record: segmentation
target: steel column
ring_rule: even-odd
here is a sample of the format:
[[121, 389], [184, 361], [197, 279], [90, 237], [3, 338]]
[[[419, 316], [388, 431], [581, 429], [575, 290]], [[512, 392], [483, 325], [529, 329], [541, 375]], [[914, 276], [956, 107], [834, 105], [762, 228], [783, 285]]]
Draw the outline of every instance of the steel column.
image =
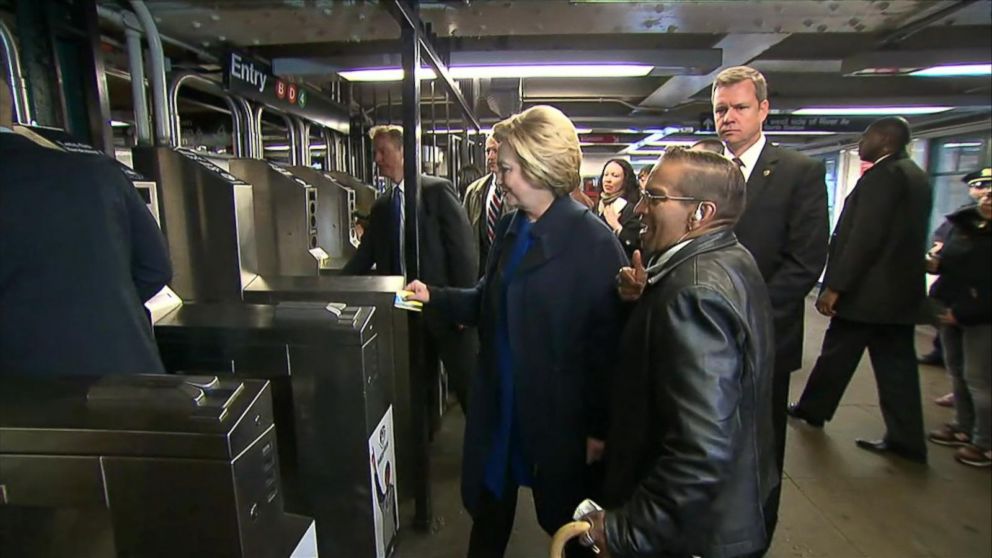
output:
[[[402, 86], [402, 121], [404, 132], [405, 253], [407, 279], [419, 278], [419, 221], [421, 158], [421, 138], [420, 81], [416, 73], [420, 66], [421, 42], [418, 38], [417, 30], [412, 23], [401, 21], [401, 46], [404, 75]], [[418, 314], [410, 313], [410, 386], [411, 426], [414, 450], [413, 460], [415, 511], [414, 526], [419, 530], [428, 530], [432, 521], [431, 479], [429, 451], [428, 376], [423, 348], [425, 333], [422, 317]]]

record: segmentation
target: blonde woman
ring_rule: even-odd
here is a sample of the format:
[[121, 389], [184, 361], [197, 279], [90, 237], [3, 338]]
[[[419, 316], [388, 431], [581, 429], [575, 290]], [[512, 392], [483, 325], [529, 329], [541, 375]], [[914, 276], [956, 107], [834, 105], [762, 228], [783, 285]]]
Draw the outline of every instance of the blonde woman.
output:
[[[601, 459], [606, 424], [607, 378], [615, 357], [621, 310], [615, 287], [616, 273], [627, 261], [619, 241], [597, 216], [569, 196], [580, 182], [581, 151], [574, 125], [554, 107], [536, 106], [495, 125], [494, 135], [499, 143], [498, 171], [509, 202], [516, 210], [501, 218], [485, 272], [474, 289], [438, 288], [415, 282], [407, 287], [429, 312], [435, 312], [456, 323], [478, 324], [482, 344], [478, 374], [473, 381], [465, 435], [462, 484], [463, 502], [474, 519], [468, 557], [502, 556], [511, 532], [519, 486], [532, 487], [539, 524], [550, 534], [570, 520], [573, 510], [595, 487], [588, 486], [588, 467]], [[577, 547], [570, 556], [588, 552]]]

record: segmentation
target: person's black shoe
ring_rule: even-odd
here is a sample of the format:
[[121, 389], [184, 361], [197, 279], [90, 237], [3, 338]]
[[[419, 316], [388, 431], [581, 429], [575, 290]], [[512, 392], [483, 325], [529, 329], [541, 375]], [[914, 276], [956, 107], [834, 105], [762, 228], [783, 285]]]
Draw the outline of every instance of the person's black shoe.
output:
[[884, 440], [875, 440], [857, 439], [856, 442], [857, 447], [874, 453], [883, 454], [891, 454], [918, 463], [923, 464], [927, 464], [927, 457], [925, 453], [911, 450], [890, 443]]
[[918, 357], [918, 362], [921, 364], [935, 366], [943, 366], [944, 363], [942, 355], [938, 351], [934, 351], [924, 355]]
[[823, 428], [825, 421], [821, 419], [816, 419], [808, 416], [799, 408], [798, 403], [793, 403], [788, 406], [787, 410], [787, 414], [794, 419], [800, 420], [815, 428]]

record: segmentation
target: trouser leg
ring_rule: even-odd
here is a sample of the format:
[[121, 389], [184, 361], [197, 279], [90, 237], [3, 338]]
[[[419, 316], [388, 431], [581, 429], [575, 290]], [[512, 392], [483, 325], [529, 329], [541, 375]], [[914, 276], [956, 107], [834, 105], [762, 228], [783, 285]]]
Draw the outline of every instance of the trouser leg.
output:
[[992, 446], [992, 431], [992, 423], [992, 365], [992, 325], [987, 324], [963, 328], [964, 362], [964, 374], [974, 406], [975, 416], [975, 424], [972, 433], [972, 443], [984, 451], [988, 451]]
[[871, 331], [869, 325], [841, 319], [834, 317], [831, 321], [824, 338], [821, 353], [811, 373], [798, 404], [801, 412], [810, 418], [827, 421], [832, 419], [865, 349]]
[[915, 352], [913, 325], [877, 325], [868, 347], [878, 390], [880, 406], [887, 429], [885, 440], [906, 450], [922, 455], [926, 454], [918, 370]]
[[974, 407], [964, 374], [964, 354], [962, 328], [955, 326], [945, 326], [940, 327], [940, 337], [944, 351], [944, 362], [952, 381], [952, 386], [955, 402], [955, 426], [963, 432], [970, 434], [974, 426]]
[[498, 498], [485, 488], [482, 489], [476, 511], [473, 515], [473, 523], [471, 531], [467, 558], [503, 558], [512, 530], [517, 500], [518, 488], [508, 482], [503, 495]]
[[[791, 376], [790, 371], [777, 370], [773, 378], [772, 395], [772, 419], [775, 442], [776, 460], [778, 468], [780, 482], [784, 471], [784, 458], [787, 430], [787, 411], [789, 392], [789, 384]], [[770, 494], [763, 507], [769, 545], [777, 525], [781, 493], [781, 483]]]

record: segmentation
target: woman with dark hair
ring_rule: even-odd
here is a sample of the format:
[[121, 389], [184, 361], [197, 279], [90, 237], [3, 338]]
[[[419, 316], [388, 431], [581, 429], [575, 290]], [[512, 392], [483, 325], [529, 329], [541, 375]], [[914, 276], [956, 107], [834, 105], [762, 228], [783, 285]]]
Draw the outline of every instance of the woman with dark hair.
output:
[[628, 161], [621, 159], [610, 159], [604, 167], [600, 179], [602, 192], [596, 211], [619, 239], [629, 257], [639, 248], [641, 223], [639, 218], [634, 214], [634, 208], [640, 198], [637, 177]]

